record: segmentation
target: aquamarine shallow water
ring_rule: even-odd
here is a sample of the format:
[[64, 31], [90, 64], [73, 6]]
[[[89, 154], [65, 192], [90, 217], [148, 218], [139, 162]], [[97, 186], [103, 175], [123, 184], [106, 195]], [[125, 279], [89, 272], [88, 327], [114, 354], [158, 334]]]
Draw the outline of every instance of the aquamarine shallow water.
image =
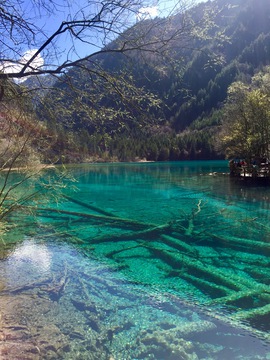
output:
[[[248, 187], [241, 183], [235, 183], [224, 173], [228, 172], [227, 163], [222, 161], [204, 162], [151, 163], [133, 164], [98, 164], [73, 166], [68, 169], [76, 180], [76, 192], [72, 184], [67, 183], [62, 200], [44, 204], [37, 217], [15, 215], [21, 231], [6, 239], [0, 264], [1, 304], [3, 324], [0, 334], [0, 349], [3, 359], [160, 359], [164, 360], [185, 359], [270, 359], [270, 228], [269, 209], [270, 187]], [[16, 357], [19, 350], [24, 357]]]

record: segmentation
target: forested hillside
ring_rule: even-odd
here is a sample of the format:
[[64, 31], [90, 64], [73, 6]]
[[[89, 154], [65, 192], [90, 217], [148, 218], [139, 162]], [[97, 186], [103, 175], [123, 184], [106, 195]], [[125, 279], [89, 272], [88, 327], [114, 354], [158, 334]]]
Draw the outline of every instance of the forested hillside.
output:
[[[91, 160], [118, 161], [134, 161], [140, 159], [159, 161], [172, 160], [224, 158], [224, 154], [216, 146], [216, 137], [222, 117], [223, 103], [226, 99], [228, 87], [235, 81], [240, 80], [248, 83], [254, 74], [270, 63], [270, 0], [216, 0], [200, 4], [188, 11], [189, 23], [198, 23], [196, 30], [188, 39], [184, 36], [180, 36], [164, 46], [164, 56], [158, 56], [153, 52], [144, 53], [139, 50], [123, 54], [108, 52], [96, 57], [93, 61], [84, 63], [84, 67], [73, 67], [55, 83], [53, 89], [42, 94], [42, 101], [36, 102], [35, 106], [39, 119], [47, 123], [53, 142], [51, 151], [54, 155], [61, 154], [61, 160], [68, 162]], [[182, 13], [161, 21], [160, 19], [144, 20], [132, 27], [110, 44], [110, 48], [121, 46], [121, 41], [153, 22], [153, 31], [148, 33], [149, 38], [157, 36], [155, 23], [160, 27], [169, 24], [171, 29], [184, 19]], [[104, 78], [95, 76], [95, 69], [104, 70]], [[28, 86], [33, 86], [33, 82], [28, 81]]]

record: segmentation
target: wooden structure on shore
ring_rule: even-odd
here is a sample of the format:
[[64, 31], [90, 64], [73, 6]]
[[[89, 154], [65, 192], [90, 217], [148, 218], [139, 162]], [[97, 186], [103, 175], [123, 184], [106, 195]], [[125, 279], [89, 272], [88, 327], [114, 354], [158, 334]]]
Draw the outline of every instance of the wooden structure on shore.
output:
[[251, 162], [247, 162], [244, 160], [239, 159], [235, 160], [230, 160], [229, 164], [230, 170], [230, 175], [231, 177], [249, 182], [270, 184], [270, 164], [267, 159], [263, 158], [264, 159], [255, 159]]

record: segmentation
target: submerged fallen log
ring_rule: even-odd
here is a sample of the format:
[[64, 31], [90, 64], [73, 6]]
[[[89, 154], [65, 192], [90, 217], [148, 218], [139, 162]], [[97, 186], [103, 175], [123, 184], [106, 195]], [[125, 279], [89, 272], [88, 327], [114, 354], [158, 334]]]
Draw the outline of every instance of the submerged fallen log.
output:
[[185, 252], [185, 253], [196, 257], [198, 256], [198, 252], [196, 248], [195, 247], [190, 245], [176, 237], [170, 235], [164, 234], [162, 234], [161, 237], [164, 243], [168, 245], [173, 248], [177, 249], [177, 250]]
[[267, 297], [269, 302], [270, 300], [270, 287], [265, 285], [259, 285], [252, 289], [246, 289], [242, 291], [235, 292], [227, 296], [216, 299], [210, 302], [209, 305], [218, 304], [223, 304], [236, 302], [242, 299], [252, 298], [255, 296], [263, 297]]
[[192, 275], [185, 273], [181, 272], [180, 277], [193, 284], [204, 293], [205, 293], [216, 298], [222, 296], [233, 293], [233, 291], [224, 286], [216, 284], [216, 283], [209, 281], [208, 281], [197, 276]]
[[[174, 303], [177, 306], [181, 309], [186, 308], [192, 310], [196, 313], [202, 314], [214, 320], [214, 319], [222, 324], [226, 324], [232, 326], [236, 329], [242, 329], [248, 333], [253, 337], [255, 336], [268, 342], [270, 341], [270, 335], [264, 331], [259, 330], [253, 327], [242, 321], [246, 319], [243, 314], [245, 312], [237, 313], [240, 315], [235, 314], [231, 316], [227, 316], [227, 314], [221, 313], [215, 311], [211, 308], [209, 308], [207, 304], [203, 304], [203, 306], [199, 306], [197, 302], [195, 302], [191, 299], [186, 300], [175, 295], [171, 293], [167, 293], [167, 295]], [[261, 311], [268, 313], [268, 308]]]
[[40, 212], [48, 213], [52, 212], [62, 214], [64, 214], [77, 217], [87, 218], [93, 220], [101, 220], [111, 222], [119, 225], [120, 228], [124, 226], [129, 226], [133, 228], [140, 229], [146, 229], [150, 227], [155, 227], [156, 225], [144, 223], [139, 221], [123, 218], [112, 216], [101, 215], [93, 214], [78, 212], [59, 209], [49, 208], [35, 208], [35, 211]]
[[[108, 234], [97, 236], [88, 240], [92, 244], [98, 244], [108, 242], [117, 242], [133, 240], [139, 240], [147, 238], [147, 240], [157, 240], [160, 236], [164, 243], [178, 250], [189, 253], [196, 257], [197, 253], [196, 249], [191, 245], [189, 245], [178, 237], [173, 236], [175, 222], [172, 222], [160, 225], [156, 225], [144, 223], [139, 223], [147, 228], [140, 231], [138, 228], [135, 232], [131, 232], [120, 234], [113, 234], [115, 235]], [[188, 239], [187, 234], [182, 236]], [[124, 219], [116, 218], [117, 220], [121, 221]], [[138, 224], [137, 222], [134, 222], [134, 226]], [[126, 219], [123, 220], [126, 221]]]
[[48, 293], [51, 300], [55, 301], [59, 301], [64, 292], [69, 279], [68, 280], [67, 272], [67, 268], [65, 267], [64, 273], [58, 281], [56, 281], [50, 286], [45, 289]]
[[228, 291], [233, 290], [237, 291], [242, 290], [247, 286], [241, 283], [241, 278], [235, 275], [231, 275], [229, 279], [228, 274], [213, 266], [206, 264], [201, 261], [194, 258], [191, 258], [183, 254], [176, 254], [170, 251], [151, 246], [150, 247], [150, 243], [147, 248], [151, 250], [154, 255], [164, 261], [174, 269], [184, 269], [184, 272], [204, 279], [215, 284], [221, 285], [227, 287]]
[[110, 212], [104, 210], [100, 208], [90, 204], [85, 203], [81, 201], [65, 195], [63, 195], [64, 198], [68, 200], [85, 208], [89, 209], [106, 216], [113, 217], [117, 217], [117, 216]]
[[112, 259], [114, 258], [114, 256], [121, 254], [121, 253], [126, 251], [133, 250], [142, 246], [144, 245], [142, 244], [137, 244], [133, 246], [129, 246], [124, 248], [118, 249], [111, 251], [108, 253], [106, 255], [107, 258]]
[[270, 252], [270, 244], [266, 242], [254, 240], [232, 236], [225, 238], [221, 236], [216, 235], [212, 235], [213, 238], [217, 240], [234, 248], [239, 248], [243, 249], [244, 248], [246, 252], [249, 252], [254, 253], [254, 251], [258, 252], [259, 251], [260, 253], [263, 252], [263, 254]]
[[36, 288], [41, 288], [48, 285], [52, 280], [51, 278], [46, 278], [44, 279], [19, 286], [17, 286], [13, 288], [6, 288], [2, 290], [1, 291], [1, 295], [8, 294], [18, 294], [18, 293], [26, 291], [35, 289]]
[[171, 224], [164, 224], [166, 225], [153, 226], [149, 226], [146, 230], [128, 233], [113, 235], [103, 235], [90, 239], [91, 244], [96, 244], [108, 242], [116, 242], [132, 240], [144, 239], [146, 237], [150, 238], [155, 236], [155, 240], [159, 234], [166, 231], [167, 230], [171, 227]]
[[266, 316], [270, 316], [270, 304], [267, 304], [267, 305], [249, 310], [245, 311], [240, 311], [234, 314], [233, 317], [234, 319], [241, 320], [249, 320], [254, 319], [257, 317]]

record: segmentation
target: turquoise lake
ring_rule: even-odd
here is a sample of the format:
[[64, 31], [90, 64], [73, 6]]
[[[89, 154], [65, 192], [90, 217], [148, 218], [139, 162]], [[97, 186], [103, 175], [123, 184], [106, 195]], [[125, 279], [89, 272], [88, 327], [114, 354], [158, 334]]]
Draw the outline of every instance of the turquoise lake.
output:
[[15, 359], [124, 360], [150, 359], [163, 360], [198, 360], [270, 359], [270, 187], [252, 186], [233, 181], [228, 175], [228, 164], [224, 161], [99, 164], [87, 164], [67, 167], [76, 182], [66, 182], [62, 197], [40, 205], [37, 214], [14, 213], [9, 220], [18, 225], [2, 239], [0, 266], [0, 359]]

